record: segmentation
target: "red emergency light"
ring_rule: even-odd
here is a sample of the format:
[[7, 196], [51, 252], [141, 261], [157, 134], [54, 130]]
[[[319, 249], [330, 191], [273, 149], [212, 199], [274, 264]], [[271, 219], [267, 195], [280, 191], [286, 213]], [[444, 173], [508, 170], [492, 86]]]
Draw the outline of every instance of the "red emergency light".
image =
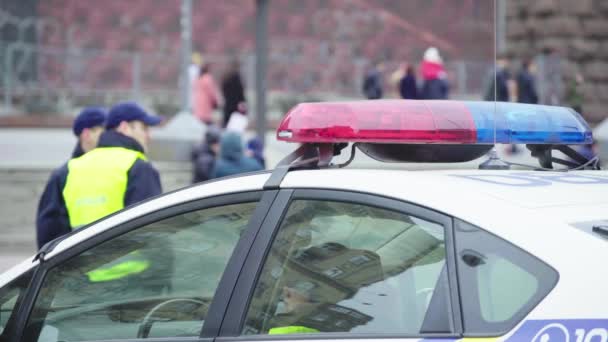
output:
[[301, 103], [288, 112], [277, 130], [277, 138], [282, 141], [306, 143], [374, 142], [379, 143], [419, 144], [424, 143], [459, 144], [471, 144], [477, 142], [476, 128], [474, 120], [465, 104], [457, 101], [415, 101], [394, 100], [312, 103]]

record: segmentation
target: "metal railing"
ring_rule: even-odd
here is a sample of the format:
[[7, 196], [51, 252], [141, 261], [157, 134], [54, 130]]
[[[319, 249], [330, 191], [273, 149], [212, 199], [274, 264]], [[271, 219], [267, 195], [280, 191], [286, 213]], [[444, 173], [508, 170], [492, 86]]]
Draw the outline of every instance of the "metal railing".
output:
[[[152, 106], [179, 107], [179, 56], [175, 54], [150, 53], [50, 47], [18, 42], [0, 44], [2, 72], [2, 93], [5, 112], [10, 111], [17, 102], [21, 104], [37, 101], [72, 104], [76, 106], [93, 104], [104, 105], [123, 99], [142, 101]], [[271, 56], [268, 77], [269, 90], [279, 93], [328, 97], [361, 97], [361, 87], [366, 61], [349, 61], [344, 63], [328, 62], [320, 64], [304, 60], [290, 61], [277, 56]], [[456, 98], [480, 98], [486, 84], [486, 79], [493, 66], [487, 62], [469, 62], [457, 61], [446, 64], [450, 85], [450, 96]], [[254, 55], [244, 55], [241, 59], [242, 74], [249, 92], [254, 89], [255, 59]], [[212, 72], [218, 76], [229, 65], [230, 56], [205, 56], [206, 61], [212, 63]], [[397, 68], [398, 62], [386, 63], [385, 75], [387, 95], [391, 94], [389, 81], [390, 73]]]
[[178, 101], [178, 56], [162, 54], [145, 54], [136, 52], [107, 51], [86, 49], [45, 47], [19, 42], [1, 44], [2, 56], [2, 92], [5, 111], [9, 111], [18, 99], [32, 97], [45, 99], [55, 97], [62, 94], [69, 100], [78, 102], [78, 98], [90, 97], [105, 103], [104, 97], [154, 101], [159, 93], [171, 103]]

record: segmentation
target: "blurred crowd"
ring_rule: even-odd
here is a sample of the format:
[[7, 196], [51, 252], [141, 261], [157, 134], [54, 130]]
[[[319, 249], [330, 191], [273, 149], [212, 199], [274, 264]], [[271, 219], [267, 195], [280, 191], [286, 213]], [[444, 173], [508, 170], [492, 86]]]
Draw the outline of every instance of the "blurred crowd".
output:
[[[404, 99], [448, 99], [450, 94], [449, 76], [439, 50], [435, 47], [430, 47], [424, 52], [422, 60], [418, 63], [403, 62], [390, 74], [388, 82], [383, 81], [386, 72], [383, 61], [377, 61], [371, 65], [365, 74], [362, 84], [362, 94], [368, 99], [379, 99], [387, 97], [396, 97]], [[537, 104], [541, 103], [538, 85], [538, 68], [533, 58], [522, 58], [514, 59], [504, 53], [496, 57], [494, 72], [487, 77], [486, 85], [482, 100]], [[575, 72], [562, 80], [565, 86], [561, 104], [572, 108], [582, 115], [583, 111], [583, 101], [582, 86], [584, 81], [580, 72]], [[389, 91], [384, 90], [386, 83], [390, 87]], [[519, 68], [514, 68], [515, 64]], [[549, 103], [553, 105], [558, 103]]]
[[[395, 92], [403, 99], [447, 99], [449, 95], [449, 86], [447, 74], [443, 60], [438, 49], [434, 47], [429, 47], [424, 53], [423, 58], [420, 64], [420, 74], [422, 78], [422, 82], [418, 82], [417, 73], [413, 64], [407, 63], [401, 64], [399, 68], [391, 74], [389, 83]], [[383, 76], [384, 66], [382, 62], [378, 60], [366, 73], [363, 82], [363, 93], [367, 99], [380, 99], [385, 96]]]
[[[204, 137], [200, 146], [196, 146], [192, 152], [193, 172], [193, 183], [205, 181], [215, 178], [246, 172], [261, 170], [265, 168], [265, 161], [263, 155], [263, 145], [260, 138], [254, 137], [243, 143], [246, 131], [249, 124], [248, 111], [243, 82], [240, 73], [240, 65], [237, 59], [233, 60], [223, 75], [219, 86], [213, 75], [210, 71], [211, 65], [205, 61], [200, 54], [194, 52], [189, 70], [191, 89], [191, 107], [195, 117], [206, 127]], [[215, 122], [212, 113], [221, 108], [222, 115], [220, 122]]]
[[[503, 54], [497, 56], [495, 74], [489, 78], [488, 86], [483, 100], [492, 101], [514, 102], [536, 104], [541, 103], [537, 85], [538, 69], [537, 65], [534, 59], [528, 58], [523, 58], [520, 63], [520, 68], [515, 72], [513, 67], [514, 61], [509, 55]], [[570, 75], [566, 76], [563, 81], [565, 85], [562, 104], [572, 108], [583, 116], [583, 99], [582, 88], [584, 80], [580, 72], [575, 72]]]

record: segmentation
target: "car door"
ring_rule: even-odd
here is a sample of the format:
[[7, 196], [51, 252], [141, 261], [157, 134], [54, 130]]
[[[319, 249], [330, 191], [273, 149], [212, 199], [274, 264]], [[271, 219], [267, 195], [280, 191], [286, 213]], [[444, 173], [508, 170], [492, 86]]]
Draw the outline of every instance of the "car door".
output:
[[38, 341], [43, 342], [109, 340], [133, 340], [153, 338], [157, 341], [212, 341], [217, 333], [237, 278], [256, 235], [278, 191], [253, 191], [219, 196], [176, 205], [119, 225], [73, 247], [42, 263], [35, 273], [28, 294], [22, 302], [18, 318], [11, 323], [11, 336], [6, 336], [6, 341]]
[[423, 338], [458, 338], [463, 332], [456, 289], [455, 264], [453, 258], [452, 220], [448, 216], [414, 205], [374, 195], [342, 191], [303, 189], [291, 190], [285, 189], [280, 192], [255, 241], [237, 283], [218, 337], [219, 342], [304, 339], [318, 340], [337, 339], [375, 339], [386, 337], [416, 340]]

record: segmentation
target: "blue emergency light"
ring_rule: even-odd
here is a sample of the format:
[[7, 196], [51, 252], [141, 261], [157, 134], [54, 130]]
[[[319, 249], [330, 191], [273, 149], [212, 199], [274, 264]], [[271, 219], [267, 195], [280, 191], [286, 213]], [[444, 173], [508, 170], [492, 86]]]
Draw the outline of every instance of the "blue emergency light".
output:
[[534, 144], [564, 144], [568, 145], [575, 144], [591, 144], [593, 139], [591, 129], [581, 116], [574, 110], [564, 107], [515, 103], [497, 102], [467, 102], [467, 107], [469, 108], [475, 122], [477, 134], [477, 143]]

